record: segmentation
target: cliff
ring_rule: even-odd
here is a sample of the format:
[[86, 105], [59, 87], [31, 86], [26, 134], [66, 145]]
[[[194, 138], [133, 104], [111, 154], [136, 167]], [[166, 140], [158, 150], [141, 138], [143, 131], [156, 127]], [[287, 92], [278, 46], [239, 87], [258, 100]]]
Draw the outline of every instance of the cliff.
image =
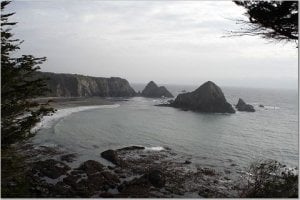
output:
[[158, 98], [162, 97], [166, 97], [170, 98], [174, 96], [163, 86], [158, 87], [153, 81], [150, 81], [146, 86], [143, 91], [142, 90], [141, 96], [145, 97]]
[[221, 89], [214, 83], [210, 81], [208, 81], [202, 85], [197, 89], [195, 91], [186, 93], [180, 94], [176, 97], [175, 101], [170, 104], [170, 106], [181, 108], [186, 110], [190, 110], [202, 112], [217, 113], [235, 113], [235, 111], [231, 105], [227, 102], [223, 93]]
[[127, 80], [121, 78], [115, 77], [107, 78], [86, 76], [82, 75], [72, 74], [62, 74], [46, 72], [38, 72], [37, 75], [39, 77], [45, 77], [49, 79], [46, 82], [48, 87], [52, 92], [48, 92], [46, 96], [71, 97], [81, 97], [85, 96], [89, 97], [93, 96], [108, 97], [131, 97], [136, 95], [136, 92], [132, 89]]

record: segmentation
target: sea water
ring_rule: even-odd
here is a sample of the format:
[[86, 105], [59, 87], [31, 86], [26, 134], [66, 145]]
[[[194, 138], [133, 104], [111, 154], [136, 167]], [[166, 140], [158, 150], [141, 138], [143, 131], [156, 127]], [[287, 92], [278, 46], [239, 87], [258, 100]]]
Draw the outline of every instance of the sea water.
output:
[[[166, 100], [138, 97], [130, 98], [125, 101], [118, 101], [116, 105], [69, 108], [63, 109], [56, 114], [40, 124], [36, 135], [31, 141], [37, 146], [53, 146], [63, 149], [68, 152], [77, 154], [80, 161], [91, 159], [101, 160], [100, 153], [108, 149], [115, 149], [132, 145], [146, 146], [148, 150], [158, 151], [168, 147], [178, 155], [178, 159], [191, 160], [193, 164], [197, 164], [204, 167], [209, 167], [221, 170], [241, 171], [248, 167], [250, 163], [259, 160], [274, 159], [292, 167], [298, 167], [298, 95], [296, 90], [254, 89], [221, 87], [228, 102], [235, 105], [240, 97], [248, 103], [253, 105], [257, 112], [237, 112], [233, 114], [213, 114], [184, 111], [174, 108], [153, 106]], [[183, 90], [191, 91], [197, 87], [177, 86], [168, 86], [170, 90], [175, 96]], [[265, 107], [258, 107], [261, 103]]]

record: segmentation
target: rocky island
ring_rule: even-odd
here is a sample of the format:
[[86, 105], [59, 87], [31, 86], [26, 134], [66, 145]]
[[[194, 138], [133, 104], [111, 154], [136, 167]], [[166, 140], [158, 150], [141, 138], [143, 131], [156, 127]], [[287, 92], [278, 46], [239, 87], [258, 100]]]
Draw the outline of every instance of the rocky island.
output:
[[167, 87], [161, 86], [157, 86], [156, 82], [150, 81], [146, 86], [143, 91], [142, 90], [141, 96], [146, 97], [154, 98], [158, 98], [163, 97], [171, 98], [174, 96], [165, 88]]
[[185, 110], [191, 110], [200, 112], [217, 113], [235, 113], [235, 111], [232, 106], [232, 105], [227, 102], [224, 95], [222, 91], [216, 84], [211, 81], [208, 81], [202, 85], [197, 89], [195, 91], [181, 94], [178, 95], [174, 101], [169, 104], [169, 106], [179, 108], [181, 108]]
[[236, 106], [237, 110], [240, 111], [251, 112], [255, 112], [255, 110], [253, 106], [249, 104], [246, 104], [244, 100], [240, 98], [239, 97], [238, 104]]

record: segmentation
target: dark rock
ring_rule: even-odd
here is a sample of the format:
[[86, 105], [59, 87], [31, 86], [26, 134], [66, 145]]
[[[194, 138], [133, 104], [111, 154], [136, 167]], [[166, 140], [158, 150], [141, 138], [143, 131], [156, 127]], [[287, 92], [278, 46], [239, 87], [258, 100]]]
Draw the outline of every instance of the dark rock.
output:
[[74, 161], [77, 156], [78, 155], [74, 153], [72, 154], [62, 155], [60, 159], [62, 160], [60, 161], [73, 162]]
[[34, 162], [33, 171], [36, 173], [38, 173], [38, 175], [43, 177], [44, 176], [54, 179], [55, 179], [65, 174], [69, 169], [70, 171], [70, 167], [63, 163], [59, 161], [57, 161], [53, 159], [49, 159], [44, 161], [39, 161], [35, 163]]
[[258, 106], [263, 108], [265, 106], [261, 104]]
[[118, 191], [120, 192], [120, 196], [123, 197], [138, 197], [140, 198], [145, 197], [149, 197], [149, 193], [148, 195], [151, 185], [151, 184], [148, 179], [144, 176], [141, 176], [143, 177], [132, 179], [134, 180], [128, 181], [130, 182], [125, 181], [119, 186], [118, 187]]
[[156, 187], [160, 188], [164, 186], [166, 181], [165, 178], [164, 174], [159, 170], [152, 170], [147, 174], [146, 175], [151, 184], [155, 187]]
[[146, 86], [142, 92], [141, 94], [143, 97], [158, 98], [163, 97], [167, 97], [169, 98], [174, 96], [163, 86], [158, 87], [153, 81], [150, 81]]
[[[63, 183], [71, 187], [73, 191], [75, 191], [78, 196], [83, 197], [88, 197], [95, 193], [95, 192], [100, 190], [105, 191], [106, 191], [110, 188], [115, 188], [120, 182], [119, 178], [114, 174], [113, 174], [108, 171], [103, 171], [99, 172], [99, 171], [96, 173], [88, 173], [88, 176], [83, 176], [79, 174], [75, 175], [69, 175], [63, 179]], [[97, 171], [93, 169], [98, 169], [98, 167], [95, 167], [94, 168], [95, 164], [91, 164], [91, 162], [87, 162], [90, 164], [85, 163], [80, 166], [87, 166], [83, 168], [88, 171]]]
[[120, 182], [119, 178], [114, 174], [110, 173], [112, 172], [107, 171], [103, 171], [102, 173], [101, 171], [101, 175], [111, 184], [109, 185], [114, 185]]
[[75, 169], [71, 171], [70, 174], [73, 175], [81, 175], [86, 173], [86, 172], [82, 170]]
[[55, 186], [53, 190], [54, 195], [55, 193], [54, 197], [65, 198], [72, 197], [72, 198], [76, 197], [76, 193], [72, 188], [72, 187], [68, 185], [63, 182], [58, 182]]
[[188, 160], [187, 160], [183, 163], [186, 164], [191, 164], [192, 162]]
[[120, 174], [124, 172], [120, 169], [115, 169], [114, 172], [118, 174]]
[[93, 191], [97, 191], [102, 189], [103, 190], [108, 190], [109, 186], [109, 183], [102, 174], [96, 174], [92, 176], [89, 176], [87, 182], [89, 190]]
[[214, 197], [214, 191], [212, 191], [208, 188], [202, 188], [204, 189], [201, 188], [200, 192], [199, 190], [199, 195], [206, 198], [210, 198]]
[[63, 183], [65, 183], [65, 184], [70, 186], [75, 189], [79, 189], [77, 188], [81, 186], [78, 184], [77, 183], [81, 177], [80, 175], [70, 175], [68, 176], [63, 179]]
[[124, 175], [120, 175], [120, 178], [124, 178], [123, 179], [127, 177]]
[[159, 170], [152, 170], [138, 178], [136, 178], [130, 181], [129, 182], [125, 181], [118, 187], [118, 190], [121, 194], [121, 196], [134, 197], [149, 197], [149, 190], [150, 192], [152, 186], [157, 187], [155, 188], [160, 188], [164, 186], [166, 181], [165, 182], [165, 177], [161, 171]]
[[100, 194], [99, 197], [106, 198], [114, 198], [114, 195], [108, 192], [104, 192]]
[[111, 162], [116, 165], [120, 165], [121, 164], [120, 159], [119, 159], [116, 151], [109, 149], [111, 150], [107, 150], [101, 153], [101, 156], [105, 159]]
[[115, 169], [115, 167], [111, 166], [107, 166], [107, 168], [111, 170]]
[[180, 108], [186, 110], [191, 110], [200, 112], [217, 113], [235, 113], [235, 111], [231, 105], [227, 102], [223, 93], [221, 89], [214, 83], [210, 81], [208, 81], [202, 85], [197, 89], [195, 91], [182, 94], [179, 94], [171, 105], [172, 106], [178, 108]]
[[117, 151], [124, 150], [129, 150], [127, 151], [134, 150], [141, 150], [145, 149], [145, 147], [139, 146], [128, 146], [130, 147], [125, 147], [117, 150]]
[[255, 110], [253, 106], [249, 104], [247, 104], [242, 100], [244, 99], [239, 98], [238, 103], [236, 106], [236, 107], [238, 110], [239, 111], [254, 112], [255, 112]]
[[96, 174], [94, 173], [101, 172], [103, 170], [104, 166], [100, 163], [96, 161], [92, 160], [87, 160], [89, 161], [86, 161], [80, 165], [81, 166], [76, 169], [81, 170], [85, 172], [89, 175]]

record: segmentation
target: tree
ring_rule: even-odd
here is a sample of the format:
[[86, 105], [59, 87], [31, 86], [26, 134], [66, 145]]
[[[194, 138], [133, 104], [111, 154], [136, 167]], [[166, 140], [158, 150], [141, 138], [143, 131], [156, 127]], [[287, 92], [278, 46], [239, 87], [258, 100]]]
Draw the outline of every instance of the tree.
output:
[[8, 18], [16, 13], [4, 13], [4, 9], [11, 1], [2, 1], [1, 4], [1, 143], [4, 147], [17, 141], [33, 135], [30, 131], [35, 124], [40, 121], [41, 117], [54, 111], [51, 107], [50, 109], [48, 102], [43, 104], [37, 102], [32, 99], [42, 95], [47, 91], [44, 79], [40, 78], [35, 78], [35, 72], [40, 69], [39, 65], [43, 63], [46, 59], [45, 57], [37, 58], [31, 55], [23, 55], [20, 57], [13, 57], [13, 53], [20, 49], [20, 44], [23, 42], [18, 39], [14, 39], [11, 31], [16, 22], [10, 22]]
[[246, 9], [245, 15], [248, 17], [249, 21], [243, 20], [238, 20], [238, 22], [247, 25], [247, 28], [245, 28], [240, 31], [233, 32], [234, 35], [248, 35], [252, 36], [254, 35], [258, 35], [264, 38], [273, 40], [278, 41], [293, 41], [298, 42], [298, 1], [234, 1], [237, 5], [242, 6]]

